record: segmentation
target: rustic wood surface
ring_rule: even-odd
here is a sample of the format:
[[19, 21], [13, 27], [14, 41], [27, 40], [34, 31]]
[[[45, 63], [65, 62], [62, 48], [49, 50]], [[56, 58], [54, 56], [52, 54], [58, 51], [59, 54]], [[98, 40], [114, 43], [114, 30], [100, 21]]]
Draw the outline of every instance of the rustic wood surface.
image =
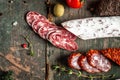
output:
[[[71, 52], [61, 49], [57, 48], [51, 44], [47, 41], [41, 38], [36, 34], [33, 31], [28, 25], [25, 20], [25, 16], [28, 11], [36, 11], [45, 16], [47, 16], [47, 12], [46, 1], [48, 0], [0, 0], [0, 70], [13, 70], [15, 74], [14, 75], [15, 80], [63, 80], [88, 80], [85, 78], [78, 78], [77, 76], [65, 74], [66, 73], [58, 74], [54, 71], [50, 67], [55, 64], [59, 64], [66, 65], [66, 59], [69, 54], [71, 54]], [[87, 9], [90, 8], [90, 5], [95, 3], [99, 0], [86, 0], [84, 5], [85, 6], [80, 9], [74, 9], [70, 8], [66, 5], [65, 0], [50, 0], [52, 4], [52, 8], [56, 2], [60, 3], [64, 5], [65, 9], [65, 14], [61, 17], [56, 17], [53, 15], [54, 22], [58, 25], [62, 22], [73, 19], [83, 18], [95, 16], [97, 15], [90, 14], [92, 13]], [[86, 41], [79, 39], [76, 40], [79, 46], [79, 48], [77, 52], [81, 52], [84, 53], [91, 49], [102, 49], [116, 47], [120, 47], [120, 38], [103, 38], [105, 39], [101, 39], [87, 40]], [[21, 46], [22, 43], [26, 43], [25, 39], [21, 36], [30, 36], [29, 38], [32, 42], [34, 49], [35, 55], [33, 56], [29, 56], [28, 54], [29, 50], [23, 49]], [[109, 74], [116, 74], [116, 78], [120, 78], [120, 67], [112, 62], [112, 69], [107, 73], [101, 73], [106, 75]], [[13, 24], [16, 20], [18, 23], [15, 27]], [[82, 72], [86, 75], [88, 73]], [[114, 78], [110, 79], [114, 80]]]

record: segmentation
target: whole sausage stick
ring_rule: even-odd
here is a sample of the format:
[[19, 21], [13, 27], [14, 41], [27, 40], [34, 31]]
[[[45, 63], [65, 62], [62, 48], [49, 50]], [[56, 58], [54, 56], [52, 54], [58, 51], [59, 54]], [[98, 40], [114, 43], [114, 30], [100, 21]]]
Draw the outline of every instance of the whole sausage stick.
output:
[[84, 40], [99, 38], [112, 37], [120, 37], [120, 16], [114, 16], [110, 17], [95, 17], [80, 19], [72, 20], [61, 23], [64, 28], [66, 28], [66, 29], [80, 38]]

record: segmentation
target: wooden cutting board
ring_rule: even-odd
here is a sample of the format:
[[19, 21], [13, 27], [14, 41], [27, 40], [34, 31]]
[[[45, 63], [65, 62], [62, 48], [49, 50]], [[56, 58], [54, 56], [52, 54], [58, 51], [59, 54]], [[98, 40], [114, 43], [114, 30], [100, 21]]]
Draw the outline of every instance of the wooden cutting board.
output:
[[[71, 52], [61, 49], [54, 47], [52, 44], [45, 40], [41, 38], [36, 34], [35, 34], [25, 21], [25, 14], [29, 11], [36, 11], [45, 16], [47, 16], [47, 13], [46, 0], [0, 0], [0, 70], [13, 70], [15, 74], [14, 73], [15, 80], [63, 80], [88, 80], [85, 78], [78, 78], [77, 76], [73, 75], [69, 75], [65, 73], [59, 74], [52, 70], [51, 67], [52, 65], [60, 63], [60, 64], [65, 65], [66, 65], [66, 61], [67, 57]], [[50, 0], [53, 8], [54, 4], [58, 2], [63, 4], [65, 8], [65, 14], [61, 17], [54, 17], [54, 14], [53, 17], [54, 21], [58, 26], [62, 22], [67, 21], [72, 19], [76, 19], [89, 17], [96, 16], [96, 15], [91, 14], [90, 10], [89, 12], [90, 5], [93, 5], [97, 1], [99, 0], [86, 0], [84, 5], [85, 6], [80, 9], [74, 9], [70, 8], [66, 5], [65, 0]], [[99, 49], [97, 50], [108, 48], [116, 47], [120, 47], [120, 38], [107, 38], [101, 39], [87, 40], [85, 41], [78, 38], [77, 38], [76, 42], [78, 43], [79, 47], [78, 51], [76, 52], [80, 52], [84, 53], [91, 49]], [[31, 40], [34, 47], [35, 56], [30, 56], [27, 54], [29, 51], [21, 47], [21, 44], [26, 42], [22, 36], [23, 35], [25, 36], [30, 35], [29, 39]], [[113, 80], [117, 78], [120, 78], [120, 67], [112, 62], [112, 68], [108, 73], [104, 73], [105, 75], [110, 74], [116, 74], [116, 77], [112, 79], [106, 79], [109, 80]], [[14, 22], [17, 22], [17, 25], [13, 25]], [[92, 75], [87, 73], [83, 72], [85, 74], [90, 75]], [[91, 74], [94, 75], [96, 74]]]

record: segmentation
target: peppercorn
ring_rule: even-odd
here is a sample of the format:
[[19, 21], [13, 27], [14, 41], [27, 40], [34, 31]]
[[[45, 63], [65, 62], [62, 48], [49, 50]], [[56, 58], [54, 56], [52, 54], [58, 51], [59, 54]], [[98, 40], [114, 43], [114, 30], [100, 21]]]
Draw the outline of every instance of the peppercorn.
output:
[[24, 44], [21, 44], [22, 48], [27, 48], [27, 44], [26, 43], [22, 43]]

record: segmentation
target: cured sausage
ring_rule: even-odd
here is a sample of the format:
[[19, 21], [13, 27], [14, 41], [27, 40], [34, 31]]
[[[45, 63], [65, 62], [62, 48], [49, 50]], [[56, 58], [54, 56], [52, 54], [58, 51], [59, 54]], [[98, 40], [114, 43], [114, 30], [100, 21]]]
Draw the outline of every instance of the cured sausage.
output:
[[90, 65], [104, 72], [107, 72], [111, 69], [111, 65], [108, 59], [103, 56], [98, 50], [91, 50], [87, 52], [87, 58]]
[[[104, 72], [108, 72], [111, 68], [111, 64], [106, 57], [101, 54], [100, 51], [96, 50], [89, 50], [86, 55], [82, 55], [82, 54], [78, 52], [70, 54], [70, 56], [68, 58], [68, 63], [69, 67], [80, 70], [81, 69], [89, 73], [95, 73]], [[109, 55], [106, 56], [110, 55], [108, 53], [112, 54], [111, 53], [112, 51], [111, 50], [113, 49], [108, 50], [110, 49], [105, 50], [107, 49], [101, 51], [104, 53]], [[113, 52], [115, 52], [119, 53], [120, 49], [118, 49], [114, 48]]]
[[80, 53], [72, 53], [68, 58], [68, 63], [69, 67], [80, 70], [81, 68], [78, 63], [78, 60], [81, 55]]
[[87, 57], [83, 55], [79, 57], [78, 62], [79, 66], [84, 70], [89, 73], [95, 73], [102, 72], [96, 68], [92, 66], [88, 63], [87, 58]]
[[73, 51], [78, 49], [78, 47], [77, 43], [74, 41], [76, 38], [77, 37], [64, 29], [60, 28], [59, 28], [53, 32], [49, 34], [48, 38], [48, 42], [49, 40], [53, 45], [57, 47], [64, 48], [70, 51]]
[[32, 25], [32, 28], [34, 31], [35, 32], [42, 38], [47, 40], [53, 44], [55, 46], [59, 48], [65, 49], [70, 51], [74, 51], [78, 49], [78, 46], [76, 42], [75, 41], [77, 37], [73, 34], [66, 30], [66, 29], [58, 27], [57, 25], [49, 21], [48, 20], [46, 17], [36, 12], [32, 11], [31, 11], [27, 13], [26, 18], [27, 22], [31, 27]]
[[57, 30], [57, 27], [54, 25], [47, 23], [49, 22], [44, 22], [43, 20], [37, 19], [39, 20], [35, 20], [32, 24], [32, 27], [34, 31], [40, 35], [40, 37], [43, 37], [41, 38], [46, 39], [46, 36], [48, 32], [53, 30]]
[[31, 26], [33, 22], [34, 21], [39, 19], [47, 21], [46, 20], [48, 21], [45, 17], [38, 13], [33, 11], [31, 11], [27, 13], [26, 18], [27, 23]]
[[74, 51], [78, 49], [78, 45], [77, 44], [74, 40], [70, 40], [70, 38], [65, 36], [62, 34], [60, 34], [55, 31], [56, 32], [52, 32], [49, 36], [48, 41], [50, 41], [54, 46], [65, 49], [70, 51]]
[[48, 25], [49, 24], [44, 24], [44, 26], [41, 26], [38, 31], [38, 34], [44, 39], [46, 39], [46, 37], [49, 31], [53, 31], [58, 29], [54, 26]]
[[67, 21], [62, 23], [62, 26], [72, 33], [74, 34], [78, 37], [84, 40], [99, 38], [112, 37], [120, 37], [120, 16], [115, 16], [111, 17], [95, 17], [80, 19]]
[[77, 37], [76, 36], [65, 29], [63, 28], [59, 28], [53, 33], [59, 35], [60, 37], [66, 39], [71, 40], [75, 41], [73, 40], [76, 40]]
[[32, 25], [31, 25], [33, 30], [37, 33], [38, 33], [39, 28], [44, 25], [43, 21], [39, 19], [37, 19], [33, 21]]
[[33, 11], [29, 11], [26, 16], [26, 20], [29, 25], [31, 26], [34, 21], [37, 20], [41, 20], [50, 24], [56, 25], [55, 24], [51, 22], [44, 16], [38, 13]]
[[49, 22], [44, 22], [46, 21], [39, 19], [35, 19], [37, 20], [33, 21], [32, 25], [32, 29], [37, 33], [41, 36], [39, 37], [43, 37], [41, 38], [46, 39], [46, 36], [48, 32], [52, 30], [56, 30], [57, 28], [58, 27], [54, 24], [50, 24]]
[[101, 50], [101, 53], [106, 56], [106, 57], [110, 59], [119, 65], [120, 65], [120, 48], [109, 48], [107, 49]]

